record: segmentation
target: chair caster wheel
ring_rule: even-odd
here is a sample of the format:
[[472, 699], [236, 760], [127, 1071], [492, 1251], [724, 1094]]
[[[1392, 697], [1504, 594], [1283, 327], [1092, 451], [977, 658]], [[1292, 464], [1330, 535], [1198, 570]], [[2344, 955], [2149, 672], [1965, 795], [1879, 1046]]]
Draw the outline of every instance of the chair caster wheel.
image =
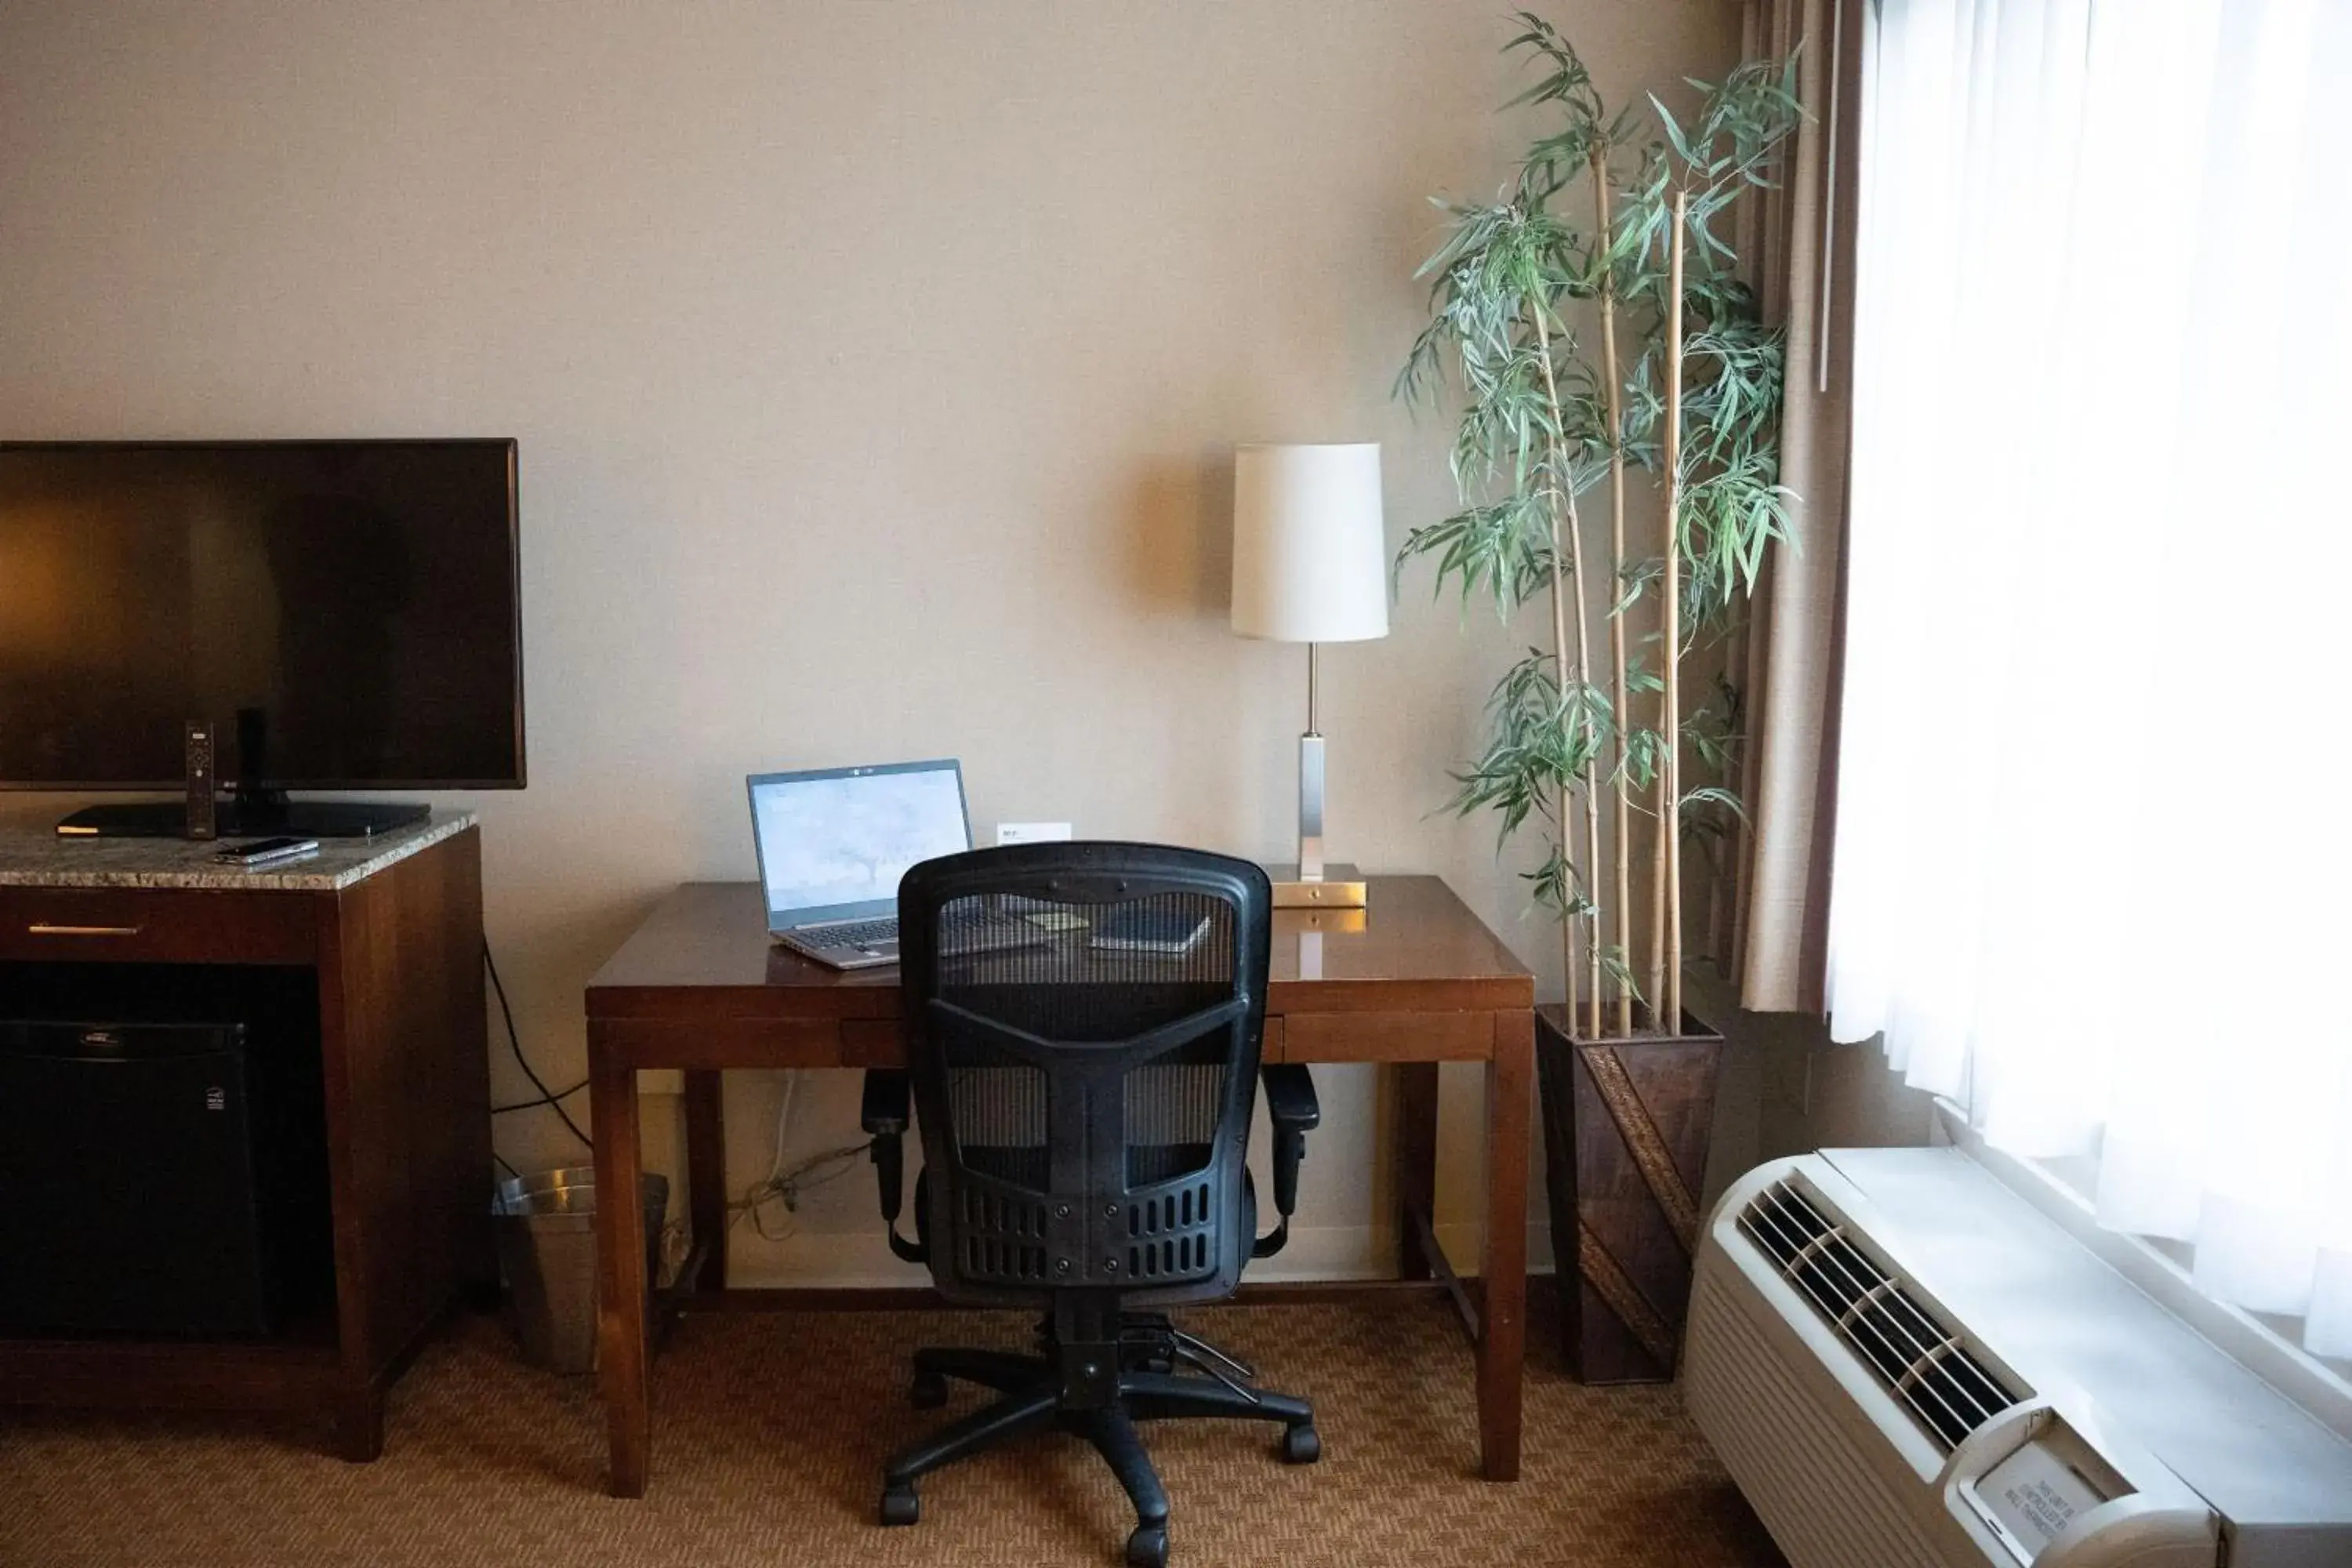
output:
[[917, 1371], [914, 1375], [909, 1389], [909, 1402], [916, 1409], [937, 1409], [948, 1403], [949, 1390], [945, 1376], [935, 1372]]
[[1301, 1424], [1286, 1427], [1282, 1441], [1281, 1453], [1285, 1462], [1295, 1465], [1313, 1464], [1322, 1456], [1319, 1436], [1313, 1424]]
[[919, 1516], [919, 1500], [912, 1483], [900, 1486], [886, 1486], [880, 1501], [879, 1522], [885, 1526], [912, 1526], [918, 1522]]
[[1140, 1525], [1129, 1535], [1126, 1549], [1126, 1562], [1129, 1568], [1165, 1568], [1169, 1552], [1167, 1530], [1164, 1524]]

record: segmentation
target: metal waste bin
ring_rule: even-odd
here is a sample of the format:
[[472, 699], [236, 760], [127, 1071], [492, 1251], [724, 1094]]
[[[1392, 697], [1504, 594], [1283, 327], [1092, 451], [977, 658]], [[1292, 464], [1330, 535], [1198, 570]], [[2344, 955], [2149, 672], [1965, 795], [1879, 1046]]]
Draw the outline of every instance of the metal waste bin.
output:
[[[492, 1208], [500, 1265], [524, 1358], [532, 1364], [564, 1373], [589, 1373], [596, 1364], [599, 1289], [594, 1220], [596, 1197], [593, 1167], [572, 1167], [499, 1181]], [[668, 1193], [668, 1179], [656, 1173], [641, 1176], [648, 1289], [657, 1279], [661, 1233]]]

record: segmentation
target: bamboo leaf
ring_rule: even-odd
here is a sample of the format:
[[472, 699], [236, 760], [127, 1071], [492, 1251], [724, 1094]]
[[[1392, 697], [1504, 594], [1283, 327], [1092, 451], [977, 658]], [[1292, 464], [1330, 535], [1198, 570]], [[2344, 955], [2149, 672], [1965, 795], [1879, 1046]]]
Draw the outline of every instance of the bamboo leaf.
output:
[[1725, 809], [1744, 823], [1748, 821], [1746, 810], [1736, 795], [1727, 789], [1716, 786], [1705, 786], [1685, 792], [1681, 798], [1681, 812], [1686, 817], [1695, 807], [1713, 805]]

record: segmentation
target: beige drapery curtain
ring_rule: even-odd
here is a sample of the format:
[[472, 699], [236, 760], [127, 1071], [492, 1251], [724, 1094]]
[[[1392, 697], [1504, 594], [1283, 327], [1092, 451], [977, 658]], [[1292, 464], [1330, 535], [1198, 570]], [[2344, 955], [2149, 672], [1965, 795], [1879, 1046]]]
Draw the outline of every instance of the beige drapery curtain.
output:
[[1747, 0], [1744, 43], [1748, 58], [1799, 56], [1799, 87], [1807, 112], [1779, 185], [1748, 206], [1742, 254], [1761, 258], [1756, 280], [1767, 320], [1786, 327], [1786, 395], [1781, 435], [1781, 480], [1797, 497], [1793, 543], [1774, 546], [1738, 661], [1744, 662], [1747, 719], [1740, 795], [1748, 804], [1728, 956], [1744, 1007], [1758, 1011], [1819, 1011], [1822, 1008], [1836, 749], [1846, 459], [1851, 428], [1853, 270], [1864, 10], [1871, 0]]

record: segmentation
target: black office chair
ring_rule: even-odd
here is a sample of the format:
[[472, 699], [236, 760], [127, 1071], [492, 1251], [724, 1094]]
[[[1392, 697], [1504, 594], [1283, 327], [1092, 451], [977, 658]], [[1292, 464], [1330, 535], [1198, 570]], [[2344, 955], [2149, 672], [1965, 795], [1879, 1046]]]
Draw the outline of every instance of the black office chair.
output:
[[[929, 1265], [940, 1292], [958, 1303], [1045, 1309], [1036, 1355], [973, 1349], [923, 1349], [916, 1354], [911, 1396], [919, 1407], [944, 1404], [949, 1377], [982, 1384], [1003, 1396], [889, 1460], [879, 1510], [885, 1525], [917, 1522], [917, 1478], [1024, 1432], [1055, 1425], [1092, 1440], [1133, 1500], [1139, 1522], [1126, 1544], [1129, 1563], [1153, 1568], [1166, 1563], [1168, 1500], [1132, 1421], [1192, 1415], [1279, 1421], [1286, 1461], [1313, 1463], [1321, 1449], [1307, 1402], [1252, 1387], [1253, 1371], [1150, 1310], [1230, 1296], [1248, 1258], [1268, 1256], [1286, 1241], [1306, 1134], [1320, 1115], [1306, 1068], [1278, 1065], [1262, 1069], [1273, 1125], [1276, 1229], [1261, 1239], [1245, 1153], [1260, 1064], [1269, 955], [1270, 887], [1256, 865], [1196, 850], [1116, 843], [1053, 843], [975, 851], [923, 862], [907, 872], [898, 890], [908, 1071], [868, 1072], [863, 1110], [894, 1252]], [[925, 1152], [911, 1244], [898, 1234], [910, 1076]]]

